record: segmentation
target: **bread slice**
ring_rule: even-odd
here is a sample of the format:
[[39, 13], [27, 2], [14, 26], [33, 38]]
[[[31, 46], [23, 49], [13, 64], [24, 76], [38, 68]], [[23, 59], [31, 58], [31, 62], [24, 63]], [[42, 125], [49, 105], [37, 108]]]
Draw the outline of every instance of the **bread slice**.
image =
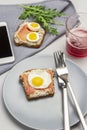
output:
[[[25, 94], [28, 100], [29, 99], [33, 99], [43, 97], [49, 96], [53, 96], [54, 94], [54, 71], [51, 69], [30, 69], [32, 70], [28, 70], [24, 72], [21, 74], [20, 75], [20, 82], [21, 82], [25, 92]], [[41, 75], [43, 75], [43, 73], [46, 74], [44, 72], [48, 73], [49, 77], [50, 75], [51, 81], [49, 84], [49, 86], [48, 84], [45, 88], [41, 88], [37, 87], [38, 88], [32, 87], [32, 85], [30, 83], [29, 79], [29, 75], [31, 78], [31, 74], [30, 76], [31, 72], [34, 73], [32, 72], [36, 73], [40, 72]], [[48, 76], [45, 76], [45, 80], [47, 77]]]
[[45, 34], [45, 30], [40, 26], [39, 30], [37, 32], [39, 35], [39, 40], [36, 42], [31, 42], [26, 39], [27, 34], [30, 32], [31, 32], [33, 31], [29, 29], [28, 26], [29, 22], [25, 21], [21, 23], [16, 31], [14, 35], [14, 41], [17, 46], [21, 46], [21, 45], [34, 48], [39, 48], [41, 45], [43, 41]]

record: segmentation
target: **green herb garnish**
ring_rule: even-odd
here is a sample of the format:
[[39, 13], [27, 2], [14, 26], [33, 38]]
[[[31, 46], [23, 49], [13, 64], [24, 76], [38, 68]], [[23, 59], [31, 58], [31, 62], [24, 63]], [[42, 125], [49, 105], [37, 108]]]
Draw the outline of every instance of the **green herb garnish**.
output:
[[31, 5], [31, 6], [22, 5], [21, 7], [25, 10], [23, 12], [19, 17], [19, 19], [33, 18], [33, 21], [38, 22], [40, 25], [41, 23], [41, 25], [46, 31], [55, 35], [59, 34], [58, 33], [57, 29], [53, 27], [52, 28], [52, 24], [63, 25], [62, 23], [59, 23], [54, 20], [56, 18], [54, 17], [59, 17], [66, 14], [62, 13], [61, 13], [56, 9], [49, 9], [51, 8], [47, 9], [46, 10], [45, 6], [35, 6]]

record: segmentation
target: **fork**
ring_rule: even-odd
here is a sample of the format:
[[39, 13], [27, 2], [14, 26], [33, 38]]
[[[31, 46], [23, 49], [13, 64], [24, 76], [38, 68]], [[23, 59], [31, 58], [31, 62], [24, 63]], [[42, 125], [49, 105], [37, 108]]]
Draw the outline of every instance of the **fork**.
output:
[[84, 118], [79, 105], [77, 101], [73, 91], [70, 85], [68, 77], [69, 77], [69, 75], [67, 67], [65, 61], [65, 57], [63, 52], [59, 51], [60, 52], [56, 52], [54, 53], [56, 64], [61, 63], [62, 65], [56, 69], [57, 72], [59, 77], [65, 82], [69, 89], [73, 100], [75, 105], [80, 119], [84, 130], [87, 130], [87, 126]]
[[60, 88], [62, 88], [63, 96], [64, 107], [63, 105], [64, 109], [64, 130], [70, 130], [69, 119], [69, 113], [68, 108], [68, 104], [67, 91], [65, 82], [60, 78], [58, 76], [58, 83]]
[[[58, 68], [61, 68], [62, 64], [62, 63], [59, 58], [59, 56], [57, 59], [56, 53], [54, 53], [54, 57], [56, 68], [57, 73], [58, 76], [57, 76], [58, 80], [59, 87], [62, 88], [63, 95], [63, 99], [64, 107], [63, 106], [64, 110], [63, 108], [64, 112], [64, 130], [70, 130], [69, 120], [69, 116], [68, 105], [67, 90], [65, 82], [59, 77], [58, 78], [59, 74], [60, 74], [60, 69]], [[62, 72], [62, 69], [61, 70]]]

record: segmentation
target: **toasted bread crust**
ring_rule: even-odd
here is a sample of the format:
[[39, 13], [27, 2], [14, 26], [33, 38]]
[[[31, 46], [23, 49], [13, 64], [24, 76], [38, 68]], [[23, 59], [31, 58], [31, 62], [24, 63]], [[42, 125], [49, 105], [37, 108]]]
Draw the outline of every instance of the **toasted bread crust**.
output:
[[50, 84], [47, 88], [40, 89], [36, 89], [30, 86], [30, 84], [28, 82], [28, 75], [30, 71], [33, 71], [31, 70], [33, 69], [29, 70], [26, 71], [21, 74], [20, 75], [20, 82], [22, 83], [25, 93], [25, 94], [28, 100], [29, 99], [33, 99], [43, 97], [49, 96], [53, 96], [54, 94], [54, 80], [53, 79], [54, 75], [54, 71], [50, 69], [45, 69], [51, 76], [51, 80], [52, 80]]
[[[45, 31], [41, 26], [40, 29], [38, 31], [39, 37], [40, 37], [39, 41], [35, 42], [31, 42], [26, 40], [21, 40], [20, 36], [19, 38], [19, 33], [23, 28], [25, 26], [29, 23], [28, 22], [24, 22], [20, 24], [16, 31], [14, 35], [14, 41], [17, 46], [21, 46], [21, 45], [34, 48], [39, 48], [41, 45], [43, 41], [45, 35]], [[31, 30], [30, 31], [31, 33]]]

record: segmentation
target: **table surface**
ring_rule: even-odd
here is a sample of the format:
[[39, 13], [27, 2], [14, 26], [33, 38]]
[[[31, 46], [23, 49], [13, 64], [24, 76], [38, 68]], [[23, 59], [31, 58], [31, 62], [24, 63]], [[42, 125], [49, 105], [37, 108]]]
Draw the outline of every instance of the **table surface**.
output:
[[[6, 110], [3, 102], [2, 93], [2, 89], [4, 80], [8, 72], [5, 73], [1, 75], [0, 76], [0, 130], [33, 130], [28, 128], [27, 128], [22, 125], [16, 121], [10, 116]], [[57, 50], [61, 50], [61, 51], [65, 52], [66, 57], [71, 60], [75, 62], [80, 68], [81, 66], [81, 70], [82, 68], [83, 70], [87, 75], [87, 57], [79, 59], [71, 56], [68, 54], [67, 54], [65, 46], [66, 46], [65, 37], [65, 35], [64, 35], [58, 39], [52, 43], [52, 44], [47, 47], [42, 51], [35, 55], [53, 54], [52, 53]], [[80, 0], [71, 0], [75, 7], [78, 13], [79, 12], [87, 12], [87, 0], [84, 0], [84, 2]], [[0, 4], [12, 4], [27, 3], [35, 2], [44, 1], [42, 0], [16, 0], [15, 1], [9, 0], [0, 0]], [[71, 130], [82, 130], [82, 126], [80, 122], [78, 124], [72, 127], [71, 126]], [[87, 123], [87, 116], [85, 116], [85, 119]]]

